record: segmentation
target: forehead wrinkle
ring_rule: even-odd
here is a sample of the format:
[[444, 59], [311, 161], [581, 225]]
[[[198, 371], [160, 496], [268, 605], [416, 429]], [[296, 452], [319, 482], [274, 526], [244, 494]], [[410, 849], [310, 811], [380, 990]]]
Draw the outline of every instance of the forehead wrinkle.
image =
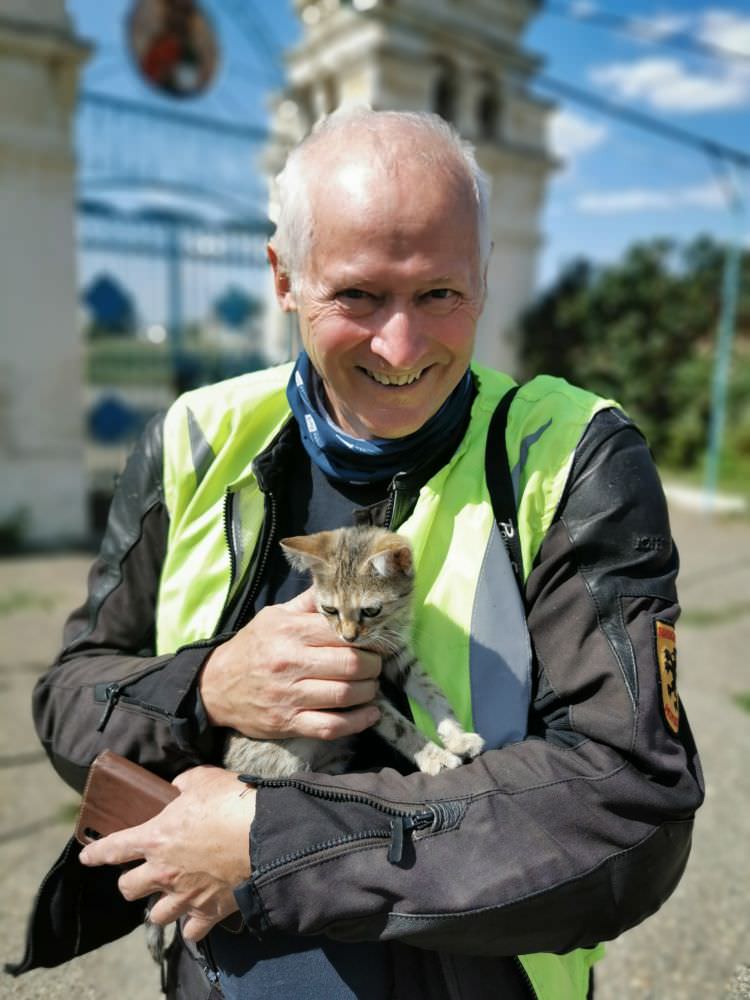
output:
[[[462, 192], [444, 190], [427, 202], [422, 200], [411, 209], [408, 188], [381, 185], [377, 190], [349, 198], [347, 192], [336, 198], [329, 188], [318, 203], [319, 239], [314, 229], [306, 278], [322, 288], [329, 285], [376, 286], [384, 279], [373, 266], [379, 255], [381, 262], [387, 259], [388, 281], [396, 280], [400, 263], [405, 265], [404, 278], [409, 283], [418, 282], [426, 286], [449, 285], [466, 279], [465, 269], [478, 270], [478, 259], [474, 261], [474, 240], [463, 250], [458, 247], [451, 248], [449, 268], [445, 259], [440, 263], [433, 259], [433, 250], [446, 240], [445, 220], [474, 212], [470, 205], [459, 200]], [[345, 246], [347, 251], [337, 253], [336, 248]]]
[[472, 179], [452, 149], [441, 144], [426, 144], [423, 137], [396, 127], [371, 132], [367, 130], [339, 138], [325, 147], [317, 147], [310, 153], [308, 193], [311, 208], [312, 240], [314, 245], [321, 219], [329, 226], [331, 217], [335, 218], [343, 201], [349, 200], [364, 228], [397, 222], [409, 207], [408, 190], [419, 190], [428, 180], [434, 193], [439, 192], [443, 211], [462, 211], [476, 216], [476, 209]]

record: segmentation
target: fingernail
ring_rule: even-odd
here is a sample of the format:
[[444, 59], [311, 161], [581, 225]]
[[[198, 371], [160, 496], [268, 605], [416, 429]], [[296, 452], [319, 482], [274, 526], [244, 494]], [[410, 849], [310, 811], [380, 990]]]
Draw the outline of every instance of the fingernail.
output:
[[87, 850], [84, 848], [79, 855], [79, 861], [84, 864], [88, 864], [88, 859]]

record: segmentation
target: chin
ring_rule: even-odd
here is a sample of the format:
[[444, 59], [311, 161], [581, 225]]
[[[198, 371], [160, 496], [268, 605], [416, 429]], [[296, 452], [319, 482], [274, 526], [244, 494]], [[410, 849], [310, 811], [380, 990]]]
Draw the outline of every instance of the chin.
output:
[[384, 426], [375, 426], [368, 429], [368, 437], [374, 438], [391, 439], [398, 439], [409, 436], [419, 430], [429, 418], [428, 417], [418, 423], [412, 424], [395, 426], [391, 424]]

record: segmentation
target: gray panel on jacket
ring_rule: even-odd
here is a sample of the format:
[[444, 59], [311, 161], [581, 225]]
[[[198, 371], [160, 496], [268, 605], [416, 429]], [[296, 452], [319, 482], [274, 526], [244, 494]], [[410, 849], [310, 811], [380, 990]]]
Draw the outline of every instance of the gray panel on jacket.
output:
[[552, 424], [552, 417], [545, 424], [541, 426], [534, 432], [528, 435], [521, 441], [518, 461], [511, 472], [511, 475], [516, 504], [518, 504], [520, 484], [520, 478], [524, 467], [527, 461], [529, 452], [532, 446]]
[[192, 410], [187, 408], [188, 427], [193, 465], [196, 476], [198, 486], [204, 477], [215, 458], [213, 450], [206, 438]]
[[531, 645], [522, 601], [499, 530], [495, 524], [488, 540], [474, 601], [470, 641], [470, 675], [473, 722], [475, 730], [485, 739], [486, 748], [494, 748], [523, 739], [526, 735], [531, 685]]

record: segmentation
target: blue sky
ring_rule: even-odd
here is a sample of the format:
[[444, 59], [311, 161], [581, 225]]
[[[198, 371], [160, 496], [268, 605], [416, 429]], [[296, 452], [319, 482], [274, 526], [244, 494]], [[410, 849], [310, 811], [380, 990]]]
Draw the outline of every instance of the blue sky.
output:
[[[560, 16], [550, 11], [535, 18], [525, 36], [525, 46], [545, 59], [545, 73], [702, 136], [750, 152], [750, 1], [720, 0], [715, 4], [686, 0], [660, 3], [606, 0], [599, 4], [550, 0], [556, 9], [572, 7], [580, 16]], [[671, 143], [557, 97], [558, 109], [551, 122], [550, 142], [565, 164], [552, 180], [542, 222], [545, 244], [539, 267], [539, 283], [548, 283], [566, 261], [579, 254], [604, 262], [615, 259], [630, 242], [663, 234], [686, 240], [701, 231], [725, 239], [735, 231], [715, 165], [701, 153]], [[183, 107], [237, 122], [264, 122], [267, 95], [274, 81], [273, 64], [251, 39], [261, 29], [282, 46], [290, 46], [301, 31], [287, 0], [203, 0], [217, 27], [225, 55], [215, 88], [208, 95]], [[131, 0], [68, 0], [68, 7], [80, 33], [94, 40], [98, 47], [83, 79], [88, 89], [160, 103], [132, 71], [122, 44], [122, 22]], [[597, 28], [582, 15], [591, 10], [615, 13], [636, 20], [641, 27], [641, 38]], [[680, 35], [745, 54], [745, 58], [705, 58], [663, 43], [679, 43]], [[738, 175], [744, 195], [750, 200], [750, 176]], [[749, 243], [750, 221], [742, 222], [743, 239]], [[663, 44], [645, 41], [644, 34]]]
[[[526, 36], [528, 46], [546, 57], [548, 74], [696, 134], [750, 152], [750, 2], [710, 4], [695, 2], [651, 3], [638, 2], [614, 3], [610, 0], [598, 7], [639, 21], [664, 42], [678, 43], [677, 31], [693, 39], [745, 54], [747, 59], [703, 58], [676, 47], [654, 44], [594, 27], [590, 21], [548, 14], [538, 18]], [[550, 131], [553, 145], [567, 163], [552, 183], [543, 225], [548, 239], [542, 264], [542, 276], [548, 280], [566, 260], [579, 253], [604, 261], [615, 259], [630, 241], [663, 234], [684, 240], [703, 230], [723, 239], [737, 232], [716, 167], [704, 154], [666, 141], [572, 103], [561, 102]], [[750, 199], [750, 175], [736, 175], [745, 197]], [[746, 242], [750, 226], [746, 217], [741, 226]]]

